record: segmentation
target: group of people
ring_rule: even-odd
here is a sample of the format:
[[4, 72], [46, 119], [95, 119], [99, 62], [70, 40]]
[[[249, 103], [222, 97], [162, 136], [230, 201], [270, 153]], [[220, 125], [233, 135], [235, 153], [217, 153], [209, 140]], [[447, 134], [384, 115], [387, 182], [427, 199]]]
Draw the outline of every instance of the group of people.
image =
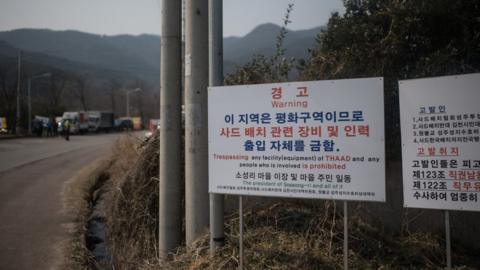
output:
[[35, 118], [32, 124], [32, 130], [34, 134], [38, 137], [42, 137], [45, 131], [46, 131], [46, 137], [57, 137], [58, 135], [58, 124], [54, 121], [49, 121], [45, 124], [42, 120], [36, 119]]
[[45, 134], [43, 133], [46, 132], [46, 137], [57, 137], [59, 134], [59, 125], [62, 125], [62, 135], [66, 138], [64, 139], [69, 140], [70, 130], [70, 121], [66, 120], [61, 123], [56, 123], [56, 121], [50, 120], [46, 122], [46, 124], [40, 119], [34, 119], [33, 123], [32, 124], [32, 131], [37, 137], [41, 137]]

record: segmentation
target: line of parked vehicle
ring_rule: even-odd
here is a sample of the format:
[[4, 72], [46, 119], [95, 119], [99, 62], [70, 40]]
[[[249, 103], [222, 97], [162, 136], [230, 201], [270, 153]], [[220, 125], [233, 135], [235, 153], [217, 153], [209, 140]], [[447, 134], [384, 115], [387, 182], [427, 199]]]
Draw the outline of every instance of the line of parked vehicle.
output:
[[[49, 134], [61, 134], [64, 130], [64, 123], [68, 120], [70, 128], [69, 127], [70, 134], [79, 134], [120, 131], [130, 131], [143, 129], [142, 120], [140, 117], [125, 117], [115, 118], [114, 113], [109, 111], [72, 111], [68, 112], [64, 112], [62, 116], [50, 117], [35, 115], [31, 122], [31, 133], [40, 136], [45, 132], [47, 136], [52, 136]], [[0, 134], [8, 134], [10, 131], [5, 117], [0, 117]], [[152, 120], [155, 124], [160, 120], [156, 119], [151, 119], [148, 128], [152, 130]]]
[[115, 120], [113, 112], [103, 111], [80, 111], [76, 112], [65, 112], [61, 118], [57, 117], [56, 121], [58, 125], [58, 131], [62, 133], [65, 122], [69, 121], [71, 134], [84, 134], [90, 132], [98, 133], [99, 132], [124, 131], [129, 131], [133, 130], [137, 128], [140, 130], [141, 126], [135, 128], [134, 120], [136, 120], [129, 117], [124, 117], [116, 119]]

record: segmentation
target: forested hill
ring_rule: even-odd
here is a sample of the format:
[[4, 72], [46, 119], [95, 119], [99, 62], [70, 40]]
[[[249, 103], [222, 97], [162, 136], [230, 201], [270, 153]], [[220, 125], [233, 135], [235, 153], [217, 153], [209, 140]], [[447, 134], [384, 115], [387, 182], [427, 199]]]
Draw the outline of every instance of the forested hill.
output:
[[[7, 56], [14, 56], [17, 50], [21, 49], [31, 56], [30, 60], [38, 64], [51, 65], [58, 69], [73, 70], [78, 69], [78, 72], [83, 72], [87, 69], [101, 70], [122, 76], [127, 74], [144, 79], [154, 84], [158, 84], [160, 49], [160, 37], [153, 35], [141, 35], [137, 36], [127, 35], [108, 36], [85, 33], [77, 31], [55, 31], [43, 29], [21, 29], [10, 31], [0, 32], [0, 55]], [[271, 55], [275, 50], [276, 37], [280, 30], [279, 26], [272, 24], [265, 24], [257, 27], [244, 37], [226, 37], [224, 45], [225, 71], [229, 72], [242, 65], [255, 54]], [[308, 30], [289, 31], [285, 40], [286, 56], [305, 59], [308, 55], [308, 49], [313, 47], [316, 35], [320, 32], [320, 27]]]

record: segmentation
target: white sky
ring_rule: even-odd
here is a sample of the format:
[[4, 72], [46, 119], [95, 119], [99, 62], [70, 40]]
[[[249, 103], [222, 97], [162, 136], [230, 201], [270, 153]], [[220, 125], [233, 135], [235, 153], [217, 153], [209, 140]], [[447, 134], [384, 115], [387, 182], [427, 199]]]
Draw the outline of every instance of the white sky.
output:
[[[161, 0], [0, 0], [0, 31], [22, 28], [47, 28], [55, 30], [77, 30], [85, 32], [110, 35], [121, 34], [160, 34], [160, 12]], [[292, 23], [288, 27], [295, 30], [312, 28], [326, 23], [332, 11], [344, 11], [342, 0], [224, 0], [224, 36], [242, 36], [248, 33], [257, 25], [268, 22], [281, 24], [288, 3], [294, 3], [294, 9], [291, 16]]]

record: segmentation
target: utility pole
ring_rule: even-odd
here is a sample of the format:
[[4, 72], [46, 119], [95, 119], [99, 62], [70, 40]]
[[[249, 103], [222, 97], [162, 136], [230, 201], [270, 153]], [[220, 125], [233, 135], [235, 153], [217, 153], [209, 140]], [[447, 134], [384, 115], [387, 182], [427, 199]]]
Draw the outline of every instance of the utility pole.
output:
[[[222, 0], [209, 0], [209, 86], [219, 86], [223, 84], [223, 13]], [[224, 195], [211, 193], [210, 196], [210, 250], [213, 254], [217, 248], [224, 245], [225, 238], [224, 233]]]
[[181, 49], [181, 1], [175, 0], [162, 0], [162, 24], [161, 47], [161, 60], [160, 77], [161, 81], [160, 90], [160, 147], [159, 170], [159, 258], [166, 258], [168, 254], [181, 244], [182, 238], [182, 197], [181, 188], [183, 183], [180, 172], [181, 156], [181, 83], [182, 76]]
[[17, 134], [21, 134], [21, 125], [20, 120], [21, 116], [20, 109], [20, 98], [21, 78], [21, 55], [22, 53], [20, 49], [18, 52], [18, 68], [17, 87], [17, 96], [16, 121], [16, 128], [15, 133]]
[[28, 94], [28, 134], [26, 135], [30, 136], [32, 133], [32, 129], [31, 116], [32, 112], [31, 103], [31, 86], [32, 78], [29, 78], [28, 81], [27, 96]]
[[187, 246], [191, 245], [199, 236], [207, 230], [209, 221], [208, 169], [208, 125], [207, 112], [208, 62], [208, 0], [187, 0], [186, 9], [186, 36], [185, 40], [186, 44], [185, 61], [185, 172], [186, 196], [185, 200], [186, 216], [186, 242]]

